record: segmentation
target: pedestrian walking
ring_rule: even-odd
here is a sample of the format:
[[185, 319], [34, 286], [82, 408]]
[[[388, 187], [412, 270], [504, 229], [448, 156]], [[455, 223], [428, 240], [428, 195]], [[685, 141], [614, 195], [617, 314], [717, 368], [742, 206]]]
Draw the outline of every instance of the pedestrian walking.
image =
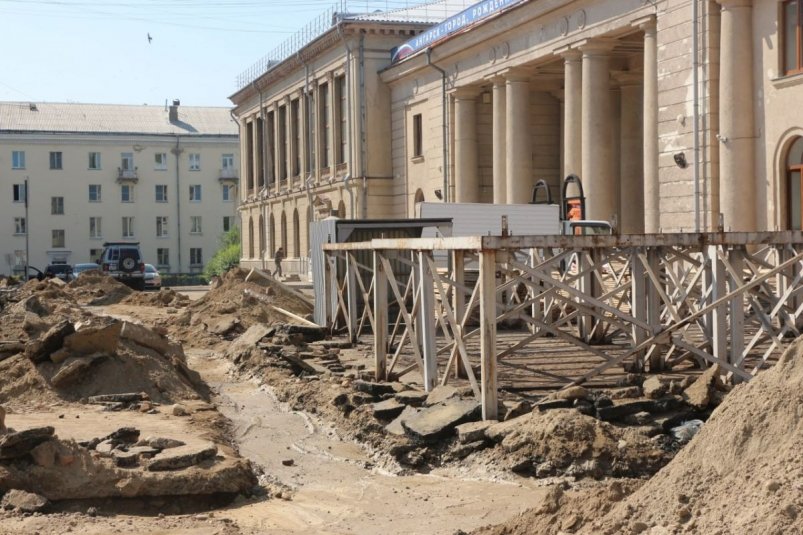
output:
[[279, 247], [275, 253], [274, 257], [275, 267], [273, 274], [274, 277], [278, 276], [281, 277], [282, 275], [282, 268], [281, 263], [285, 256], [284, 252], [282, 247]]

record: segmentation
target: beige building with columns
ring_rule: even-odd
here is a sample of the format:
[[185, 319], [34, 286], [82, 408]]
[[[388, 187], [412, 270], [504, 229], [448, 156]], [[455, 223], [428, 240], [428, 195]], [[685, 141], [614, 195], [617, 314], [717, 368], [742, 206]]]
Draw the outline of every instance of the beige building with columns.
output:
[[390, 88], [380, 80], [379, 72], [390, 64], [391, 50], [413, 36], [471, 4], [470, 0], [448, 0], [428, 3], [409, 9], [358, 15], [329, 11], [306, 27], [295, 37], [244, 73], [238, 81], [239, 90], [230, 97], [235, 105], [234, 113], [240, 123], [242, 172], [240, 207], [243, 249], [241, 265], [273, 269], [273, 254], [280, 245], [285, 251], [284, 273], [307, 275], [309, 253], [309, 222], [333, 215], [358, 219], [391, 217], [397, 210], [391, 152]]
[[393, 191], [397, 217], [414, 216], [416, 202], [441, 198], [458, 202], [529, 203], [535, 182], [544, 178], [557, 196], [561, 178], [573, 172], [582, 178], [587, 200], [587, 218], [612, 220], [622, 233], [728, 230], [801, 229], [801, 185], [803, 118], [799, 105], [803, 91], [800, 1], [738, 0], [702, 1], [677, 0], [525, 1], [485, 0], [467, 9], [469, 24], [439, 33], [436, 39], [411, 41], [412, 53], [383, 71], [380, 78], [390, 87]]

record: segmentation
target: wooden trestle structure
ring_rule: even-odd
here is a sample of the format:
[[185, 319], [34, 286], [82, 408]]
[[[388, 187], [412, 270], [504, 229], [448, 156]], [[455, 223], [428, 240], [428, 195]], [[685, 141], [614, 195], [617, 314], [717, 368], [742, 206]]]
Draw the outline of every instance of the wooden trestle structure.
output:
[[[718, 364], [729, 381], [749, 380], [799, 334], [803, 309], [803, 233], [787, 232], [570, 236], [487, 236], [431, 239], [375, 239], [369, 242], [326, 245], [327, 320], [332, 328], [347, 329], [353, 341], [369, 328], [373, 334], [376, 380], [385, 380], [418, 367], [428, 390], [463, 372], [482, 405], [484, 419], [497, 419], [497, 363], [547, 337], [571, 345], [576, 352], [596, 358], [593, 368], [577, 375], [548, 374], [557, 387], [581, 384], [613, 367], [627, 365], [631, 370], [659, 372], [688, 359], [703, 367]], [[498, 340], [498, 325], [523, 324], [512, 341], [506, 336], [503, 348]], [[396, 369], [403, 350], [412, 351], [414, 365]], [[479, 378], [471, 362], [479, 364]]]

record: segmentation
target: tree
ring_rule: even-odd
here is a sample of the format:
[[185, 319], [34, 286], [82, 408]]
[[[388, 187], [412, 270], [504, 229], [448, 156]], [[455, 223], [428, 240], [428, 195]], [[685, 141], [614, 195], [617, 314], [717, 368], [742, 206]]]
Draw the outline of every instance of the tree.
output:
[[241, 251], [240, 230], [238, 226], [233, 226], [230, 230], [222, 235], [220, 239], [221, 245], [212, 258], [207, 264], [204, 269], [204, 276], [208, 279], [220, 275], [233, 267], [238, 265], [241, 257]]

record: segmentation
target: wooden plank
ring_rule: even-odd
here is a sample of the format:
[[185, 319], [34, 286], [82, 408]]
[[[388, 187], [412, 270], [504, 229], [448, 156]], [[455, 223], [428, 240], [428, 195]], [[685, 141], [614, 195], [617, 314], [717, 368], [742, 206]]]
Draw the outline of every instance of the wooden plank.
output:
[[418, 281], [419, 285], [420, 303], [419, 313], [417, 317], [417, 330], [420, 332], [424, 366], [423, 374], [425, 390], [430, 391], [438, 384], [438, 373], [436, 343], [436, 328], [434, 288], [433, 276], [428, 263], [430, 252], [419, 251], [417, 268], [419, 273]]

